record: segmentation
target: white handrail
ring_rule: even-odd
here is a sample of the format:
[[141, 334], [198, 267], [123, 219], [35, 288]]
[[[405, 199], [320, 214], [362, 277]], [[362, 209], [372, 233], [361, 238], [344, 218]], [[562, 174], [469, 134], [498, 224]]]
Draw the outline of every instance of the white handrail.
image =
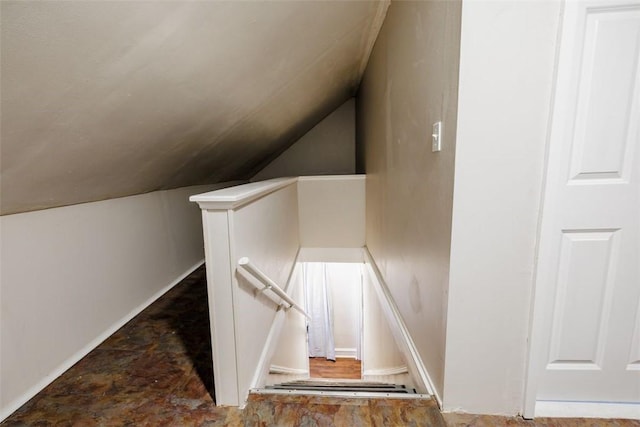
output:
[[238, 268], [241, 268], [252, 275], [266, 286], [258, 291], [263, 292], [267, 290], [270, 290], [287, 303], [290, 306], [287, 308], [293, 308], [311, 320], [311, 318], [302, 307], [301, 307], [283, 290], [274, 282], [254, 265], [250, 261], [248, 257], [243, 257], [238, 262]]

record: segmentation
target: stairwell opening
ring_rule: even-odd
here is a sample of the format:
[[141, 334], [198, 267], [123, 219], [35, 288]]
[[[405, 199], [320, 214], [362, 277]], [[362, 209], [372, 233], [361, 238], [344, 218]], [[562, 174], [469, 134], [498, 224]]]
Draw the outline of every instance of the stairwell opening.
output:
[[272, 391], [286, 391], [300, 393], [383, 393], [388, 394], [416, 393], [405, 361], [396, 344], [365, 270], [360, 248], [353, 250], [355, 257], [342, 257], [330, 256], [331, 251], [312, 251], [313, 257], [302, 250], [298, 269], [297, 286], [293, 288], [292, 297], [302, 304], [311, 318], [307, 318], [294, 311], [288, 312], [270, 367], [265, 388]]
[[[216, 398], [217, 405], [244, 406], [250, 394], [284, 381], [286, 375], [310, 378], [308, 351], [304, 288], [302, 284], [302, 264], [307, 263], [356, 263], [363, 272], [360, 279], [362, 308], [359, 318], [362, 322], [359, 342], [361, 355], [360, 379], [348, 380], [361, 382], [374, 377], [404, 376], [407, 380], [402, 382], [418, 391], [423, 398], [433, 395], [432, 383], [385, 281], [365, 244], [365, 176], [341, 176], [282, 178], [247, 184], [190, 197], [202, 208], [206, 260]], [[388, 356], [390, 349], [401, 358], [401, 363]]]

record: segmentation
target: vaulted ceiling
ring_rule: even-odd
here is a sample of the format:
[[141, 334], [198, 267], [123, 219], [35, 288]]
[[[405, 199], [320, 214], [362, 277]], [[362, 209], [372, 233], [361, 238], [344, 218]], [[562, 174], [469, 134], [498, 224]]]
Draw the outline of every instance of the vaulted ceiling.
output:
[[6, 214], [138, 194], [161, 189], [249, 178], [356, 91], [388, 5], [387, 1], [293, 1], [289, 2], [197, 1], [26, 1], [1, 1], [0, 105], [2, 114], [0, 132], [0, 212]]

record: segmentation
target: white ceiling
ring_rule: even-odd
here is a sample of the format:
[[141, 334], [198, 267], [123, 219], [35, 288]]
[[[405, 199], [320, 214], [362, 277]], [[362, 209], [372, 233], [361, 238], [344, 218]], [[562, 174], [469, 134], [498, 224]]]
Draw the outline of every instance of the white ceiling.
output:
[[0, 211], [6, 214], [117, 197], [182, 186], [247, 178], [355, 93], [388, 5], [388, 1], [294, 1], [288, 2], [196, 1], [37, 1], [19, 2], [1, 1], [1, 182]]

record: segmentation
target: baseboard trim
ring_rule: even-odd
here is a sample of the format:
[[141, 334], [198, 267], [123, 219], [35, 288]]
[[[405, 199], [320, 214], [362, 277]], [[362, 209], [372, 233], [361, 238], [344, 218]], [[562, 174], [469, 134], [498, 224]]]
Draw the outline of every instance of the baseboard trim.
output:
[[37, 383], [7, 405], [0, 414], [0, 423], [27, 402], [84, 357], [128, 322], [132, 319], [202, 265], [206, 262], [202, 258], [184, 273], [156, 293], [116, 322], [90, 342], [68, 358], [49, 374]]
[[291, 368], [275, 365], [271, 365], [270, 368], [269, 373], [272, 374], [295, 375], [308, 375], [310, 371], [303, 369], [299, 369]]
[[335, 356], [338, 358], [346, 358], [357, 359], [357, 349], [355, 348], [335, 348]]
[[372, 369], [363, 371], [363, 376], [378, 376], [397, 375], [401, 374], [408, 373], [408, 369], [407, 366], [399, 366], [401, 367], [396, 367], [377, 369]]
[[416, 383], [416, 387], [420, 393], [424, 393], [425, 391], [434, 397], [440, 407], [442, 407], [442, 401], [428, 372], [423, 362], [390, 292], [370, 252], [365, 248], [365, 263], [373, 280], [376, 293], [391, 330], [400, 350], [406, 361], [408, 370], [413, 379]]
[[640, 420], [640, 403], [620, 403], [598, 402], [553, 401], [537, 401], [535, 405], [535, 417], [557, 417], [561, 418], [565, 417], [576, 418], [600, 418], [631, 419]]

